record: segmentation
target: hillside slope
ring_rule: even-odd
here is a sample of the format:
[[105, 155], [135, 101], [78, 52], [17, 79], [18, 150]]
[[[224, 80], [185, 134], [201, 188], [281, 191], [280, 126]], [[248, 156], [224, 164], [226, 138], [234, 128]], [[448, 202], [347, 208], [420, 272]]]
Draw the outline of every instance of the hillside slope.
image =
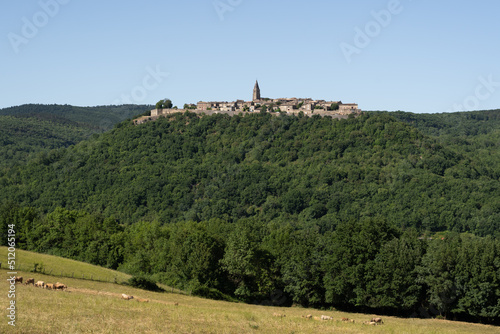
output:
[[126, 119], [131, 118], [148, 110], [150, 106], [132, 106], [77, 107], [66, 105], [36, 105], [32, 104], [0, 109], [0, 174], [3, 168], [24, 163], [29, 156], [41, 152], [46, 152], [52, 149], [67, 147], [88, 138], [93, 134], [110, 130], [114, 125]]
[[101, 132], [109, 130], [116, 124], [126, 119], [134, 117], [150, 110], [154, 106], [148, 105], [130, 105], [110, 106], [80, 107], [68, 105], [57, 105], [27, 104], [24, 105], [0, 109], [0, 116], [10, 116], [20, 118], [33, 118], [57, 124], [66, 124], [94, 130], [97, 132]]
[[[91, 279], [96, 281], [122, 283], [127, 281], [131, 276], [121, 272], [78, 261], [73, 260], [51, 255], [43, 254], [16, 249], [16, 267], [18, 271], [29, 272], [33, 272], [36, 264], [37, 272], [40, 273], [56, 276], [61, 279], [70, 277]], [[4, 270], [7, 264], [8, 248], [4, 246], [0, 246], [0, 257]]]
[[[407, 319], [383, 316], [384, 324], [375, 327], [362, 324], [379, 315], [371, 314], [349, 313], [332, 310], [323, 311], [301, 308], [282, 308], [215, 301], [178, 294], [149, 292], [122, 285], [54, 276], [44, 274], [20, 271], [18, 276], [29, 277], [49, 283], [62, 282], [68, 286], [67, 291], [53, 291], [19, 284], [15, 286], [16, 316], [16, 327], [9, 326], [6, 319], [0, 323], [0, 332], [5, 333], [44, 334], [59, 333], [185, 333], [318, 333], [407, 333], [414, 334], [441, 333], [476, 333], [480, 334], [498, 333], [498, 327], [441, 320]], [[62, 267], [71, 267], [80, 272], [86, 272], [87, 265], [66, 260], [58, 259]], [[11, 302], [6, 293], [1, 293], [0, 304], [4, 306]], [[1, 279], [0, 286], [1, 291], [9, 291], [8, 281]], [[37, 254], [29, 254], [29, 259], [39, 262], [47, 261], [45, 257], [37, 258]], [[127, 301], [120, 298], [123, 293], [134, 296], [134, 299]], [[318, 320], [322, 315], [331, 316], [333, 320]], [[343, 318], [353, 319], [355, 323], [339, 321]], [[5, 278], [6, 272], [3, 268], [0, 273]], [[311, 315], [314, 319], [306, 319], [305, 315]]]
[[218, 218], [232, 220], [254, 216], [267, 221], [279, 216], [332, 222], [366, 216], [384, 215], [392, 225], [400, 227], [411, 226], [424, 230], [438, 231], [443, 230], [469, 231], [482, 235], [493, 234], [499, 230], [497, 203], [500, 203], [500, 188], [497, 180], [459, 152], [452, 150], [388, 115], [366, 115], [360, 118], [340, 121], [326, 118], [275, 117], [268, 115], [198, 117], [192, 114], [178, 116], [138, 126], [127, 125], [101, 136], [82, 143], [69, 150], [55, 151], [0, 179], [0, 184], [17, 204], [39, 207], [52, 212], [57, 206], [101, 212], [128, 224], [146, 217], [164, 222]]
[[187, 112], [138, 126], [126, 121], [110, 131], [65, 149], [54, 150], [0, 176], [0, 227], [5, 235], [7, 224], [15, 224], [19, 248], [63, 256], [139, 275], [207, 297], [223, 299], [229, 296], [245, 302], [327, 307], [401, 315], [425, 312], [437, 316], [498, 324], [500, 317], [500, 241], [492, 237], [500, 232], [500, 185], [494, 175], [462, 151], [445, 145], [387, 114], [370, 114], [344, 120], [254, 114], [243, 117], [219, 115], [201, 117]]
[[496, 179], [500, 179], [500, 110], [488, 110], [486, 111], [479, 111], [441, 114], [417, 114], [402, 112], [390, 113], [396, 118], [415, 127], [425, 134], [430, 136], [449, 148], [460, 152], [469, 157], [471, 161], [476, 167], [481, 169], [481, 173], [487, 174]]

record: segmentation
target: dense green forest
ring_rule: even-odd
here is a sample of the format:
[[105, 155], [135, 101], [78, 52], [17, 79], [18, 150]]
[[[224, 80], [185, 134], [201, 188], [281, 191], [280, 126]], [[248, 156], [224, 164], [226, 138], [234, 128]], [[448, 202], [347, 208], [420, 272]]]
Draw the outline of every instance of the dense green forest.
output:
[[491, 110], [489, 111], [482, 111], [440, 114], [418, 114], [399, 112], [391, 113], [391, 115], [402, 121], [406, 122], [420, 130], [424, 134], [434, 138], [447, 147], [468, 156], [472, 160], [490, 171], [495, 178], [500, 178], [500, 110]]
[[498, 323], [500, 315], [500, 195], [498, 156], [500, 111], [445, 115], [418, 115], [406, 113], [367, 113], [357, 118], [335, 120], [328, 117], [278, 116], [263, 114], [243, 116], [180, 114], [138, 126], [124, 121], [110, 131], [64, 148], [40, 152], [24, 165], [2, 170], [0, 176], [0, 221], [4, 234], [7, 221], [16, 223], [20, 248], [65, 256], [149, 277], [212, 298], [234, 297], [247, 302], [370, 310], [404, 315], [435, 316]]
[[105, 132], [112, 129], [114, 125], [151, 109], [151, 106], [125, 105], [121, 106], [77, 107], [66, 105], [49, 105], [29, 104], [4, 109], [0, 109], [0, 169], [25, 162], [29, 159], [30, 155], [43, 151], [70, 146], [90, 137], [92, 134]]

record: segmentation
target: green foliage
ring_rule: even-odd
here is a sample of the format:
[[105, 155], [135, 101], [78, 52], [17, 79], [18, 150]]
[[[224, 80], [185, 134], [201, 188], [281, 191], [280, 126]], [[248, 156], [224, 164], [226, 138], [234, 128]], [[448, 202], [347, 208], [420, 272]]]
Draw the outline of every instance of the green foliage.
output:
[[164, 291], [159, 287], [158, 287], [156, 283], [152, 280], [148, 278], [144, 277], [141, 277], [133, 276], [127, 281], [127, 285], [141, 289], [156, 292]]
[[197, 106], [196, 105], [188, 104], [184, 104], [183, 109], [189, 110], [193, 110], [197, 109]]
[[403, 233], [401, 237], [390, 240], [382, 245], [369, 268], [367, 290], [367, 294], [370, 296], [367, 304], [371, 307], [376, 308], [399, 308], [406, 311], [414, 310], [418, 305], [421, 299], [422, 287], [418, 282], [418, 274], [417, 267], [421, 265], [422, 257], [425, 253], [426, 247], [423, 241], [419, 240], [419, 236], [415, 230], [408, 230]]
[[339, 110], [339, 104], [337, 103], [332, 103], [328, 109], [334, 111]]
[[261, 239], [257, 230], [259, 228], [257, 222], [243, 220], [227, 238], [224, 256], [220, 261], [221, 268], [226, 271], [235, 288], [234, 293], [238, 298], [248, 301], [256, 300], [260, 300], [271, 294], [276, 287], [274, 272], [274, 258], [268, 251], [260, 246]]
[[390, 114], [398, 119], [411, 125], [455, 151], [470, 158], [470, 163], [462, 168], [450, 171], [450, 176], [459, 178], [463, 177], [468, 178], [476, 178], [483, 174], [497, 179], [500, 175], [500, 151], [499, 147], [500, 131], [500, 110], [490, 110], [488, 111], [480, 111], [442, 114], [418, 114], [398, 112]]
[[192, 295], [209, 299], [216, 300], [222, 300], [232, 302], [238, 301], [237, 300], [229, 296], [222, 293], [216, 289], [207, 287], [208, 286], [199, 286], [192, 290]]
[[55, 254], [121, 270], [140, 277], [147, 277], [210, 298], [230, 298], [269, 305], [298, 303], [305, 306], [359, 308], [406, 315], [412, 314], [451, 317], [496, 323], [500, 317], [500, 272], [498, 231], [500, 227], [500, 194], [497, 146], [498, 125], [495, 112], [486, 112], [489, 123], [482, 117], [450, 115], [467, 132], [457, 140], [452, 140], [455, 133], [446, 116], [422, 116], [403, 114], [372, 113], [344, 120], [316, 117], [290, 117], [256, 113], [244, 116], [215, 115], [202, 117], [188, 112], [138, 126], [126, 123], [108, 132], [67, 147], [41, 153], [23, 165], [0, 169], [0, 228], [6, 233], [6, 224], [15, 221], [20, 248]]
[[377, 254], [380, 250], [382, 246], [397, 236], [397, 231], [388, 226], [385, 220], [379, 219], [366, 218], [361, 221], [351, 221], [338, 225], [336, 231], [328, 235], [328, 255], [325, 260], [325, 271], [324, 282], [326, 290], [325, 297], [327, 302], [340, 305], [371, 306], [372, 300], [372, 296], [367, 285], [371, 281], [366, 278], [371, 276], [371, 272]]
[[[26, 244], [25, 249], [33, 251], [71, 258], [114, 269], [123, 261], [123, 239], [119, 237], [123, 230], [114, 220], [97, 214], [91, 215], [81, 211], [71, 211], [57, 207], [54, 211], [45, 216], [30, 212], [29, 219], [22, 224], [16, 225], [17, 230], [22, 232], [19, 237], [21, 245]], [[27, 212], [28, 208], [20, 208], [16, 211], [21, 213]]]
[[68, 147], [88, 138], [92, 135], [110, 130], [117, 124], [152, 108], [148, 106], [134, 106], [136, 105], [89, 107], [75, 107], [67, 105], [39, 105], [31, 104], [10, 108], [0, 109], [0, 176], [3, 169], [22, 164], [38, 154], [43, 154], [45, 158], [50, 150]]
[[452, 234], [446, 237], [429, 242], [429, 249], [422, 259], [422, 266], [418, 268], [420, 279], [426, 288], [429, 305], [443, 316], [458, 315], [484, 319], [493, 322], [500, 317], [500, 260], [500, 241], [490, 238], [479, 238], [466, 234], [462, 235]]
[[156, 104], [156, 109], [171, 109], [173, 106], [172, 101], [169, 99], [165, 99], [158, 101]]
[[[5, 191], [0, 198], [8, 193], [23, 206], [28, 204], [48, 210], [61, 206], [103, 212], [105, 216], [113, 216], [123, 223], [133, 223], [146, 216], [164, 222], [218, 218], [232, 221], [251, 216], [267, 221], [279, 215], [315, 219], [327, 215], [336, 219], [374, 215], [384, 215], [392, 226], [413, 226], [419, 229], [437, 231], [446, 229], [487, 234], [493, 230], [485, 221], [495, 222], [496, 206], [500, 202], [498, 182], [489, 175], [480, 173], [478, 168], [471, 169], [472, 160], [420, 134], [417, 130], [386, 115], [367, 115], [354, 119], [338, 121], [327, 118], [316, 118], [261, 115], [234, 116], [216, 115], [199, 118], [193, 114], [179, 114], [172, 120], [163, 119], [139, 126], [126, 125], [66, 150], [52, 151], [35, 159], [21, 169], [9, 171], [0, 181]], [[475, 173], [464, 172], [462, 176], [456, 172], [469, 169]], [[275, 201], [272, 206], [266, 199]]]
[[281, 276], [284, 286], [284, 292], [290, 295], [294, 303], [305, 306], [320, 306], [325, 304], [324, 295], [325, 291], [322, 279], [324, 275], [323, 262], [325, 258], [325, 238], [313, 228], [307, 228], [295, 229], [288, 224], [278, 228], [273, 229], [268, 239], [268, 247], [274, 252], [280, 267]]

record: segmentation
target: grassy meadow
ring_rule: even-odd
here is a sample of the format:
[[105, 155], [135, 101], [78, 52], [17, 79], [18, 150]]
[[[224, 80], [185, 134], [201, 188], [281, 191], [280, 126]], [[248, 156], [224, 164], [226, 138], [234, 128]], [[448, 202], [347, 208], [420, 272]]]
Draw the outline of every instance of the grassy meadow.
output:
[[[322, 311], [313, 309], [268, 307], [208, 300], [171, 292], [157, 293], [141, 290], [118, 284], [63, 277], [52, 276], [56, 267], [88, 275], [87, 269], [97, 275], [104, 275], [109, 270], [82, 263], [50, 256], [18, 251], [17, 262], [34, 261], [55, 267], [51, 275], [19, 271], [19, 276], [30, 277], [50, 283], [61, 282], [68, 286], [68, 291], [54, 291], [17, 284], [16, 289], [17, 320], [15, 328], [8, 325], [6, 315], [0, 323], [0, 333], [172, 333], [345, 333], [475, 333], [500, 333], [500, 328], [492, 326], [430, 319], [406, 319], [383, 316], [384, 324], [379, 326], [367, 326], [362, 323], [376, 315], [370, 314], [352, 314], [334, 311]], [[7, 271], [2, 264], [0, 287], [0, 303], [5, 311], [9, 301], [7, 297], [8, 288]], [[334, 321], [325, 321], [303, 318], [309, 314], [318, 317], [328, 315], [333, 317]], [[6, 263], [6, 249], [1, 247], [1, 262]], [[339, 321], [343, 317], [354, 319], [356, 323], [347, 323]], [[131, 300], [124, 300], [119, 297], [124, 293], [135, 297]], [[110, 276], [126, 277], [120, 273], [111, 271]], [[274, 314], [287, 315], [280, 318]], [[147, 298], [147, 302], [137, 300]]]
[[[115, 282], [119, 283], [127, 281], [131, 276], [124, 273], [104, 268], [90, 264], [49, 255], [35, 253], [21, 250], [16, 250], [16, 269], [26, 271], [32, 271], [35, 263], [39, 263], [38, 270], [43, 273], [61, 277], [70, 277], [91, 279], [101, 281]], [[2, 269], [5, 269], [7, 264], [7, 247], [0, 246], [0, 262], [2, 262]]]

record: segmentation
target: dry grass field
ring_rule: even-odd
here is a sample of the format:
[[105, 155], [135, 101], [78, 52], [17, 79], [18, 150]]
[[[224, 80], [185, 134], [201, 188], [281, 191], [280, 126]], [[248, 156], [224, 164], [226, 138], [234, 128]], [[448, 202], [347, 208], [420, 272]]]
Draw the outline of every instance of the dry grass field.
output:
[[[49, 255], [35, 253], [21, 250], [16, 250], [16, 266], [19, 266], [21, 270], [30, 271], [34, 268], [34, 264], [37, 263], [43, 268], [44, 273], [59, 276], [72, 276], [75, 278], [80, 278], [84, 277], [88, 279], [92, 277], [95, 280], [114, 282], [120, 283], [128, 280], [131, 276], [124, 273], [77, 261], [71, 260]], [[3, 264], [1, 268], [5, 268], [7, 261], [7, 247], [0, 246], [0, 262]]]
[[[298, 308], [277, 308], [207, 300], [175, 293], [155, 293], [116, 284], [71, 278], [63, 278], [28, 272], [19, 272], [19, 276], [30, 277], [50, 283], [61, 282], [68, 286], [68, 291], [55, 291], [17, 284], [16, 289], [16, 328], [9, 326], [6, 311], [9, 301], [7, 294], [9, 288], [6, 269], [1, 269], [0, 274], [0, 303], [5, 315], [0, 318], [0, 333], [121, 333], [212, 333], [216, 334], [231, 333], [371, 333], [479, 333], [477, 334], [500, 333], [499, 327], [440, 320], [406, 319], [383, 316], [384, 324], [377, 326], [364, 325], [363, 321], [370, 320], [375, 314], [351, 314], [340, 312]], [[332, 316], [333, 320], [326, 321], [303, 318], [309, 314], [319, 318], [323, 315]], [[134, 296], [132, 300], [121, 300], [122, 293]], [[343, 317], [354, 319], [356, 323], [347, 323], [339, 320]], [[67, 260], [55, 257], [63, 267]], [[282, 314], [286, 317], [279, 317], [274, 314]], [[138, 301], [139, 297], [148, 301]], [[5, 263], [4, 253], [1, 262]], [[67, 265], [75, 265], [73, 261]]]

